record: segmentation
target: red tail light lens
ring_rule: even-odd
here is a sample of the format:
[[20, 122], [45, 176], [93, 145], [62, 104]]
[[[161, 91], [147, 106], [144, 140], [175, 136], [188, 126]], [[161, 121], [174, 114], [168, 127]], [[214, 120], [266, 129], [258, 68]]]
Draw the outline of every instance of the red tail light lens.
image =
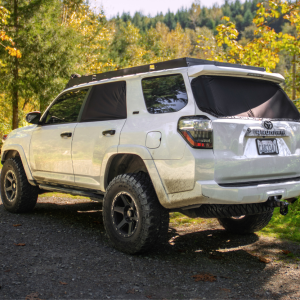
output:
[[179, 119], [178, 124], [178, 131], [189, 144], [192, 148], [213, 149], [213, 129], [211, 120], [205, 116], [190, 116], [188, 117], [183, 117]]
[[2, 140], [5, 141], [6, 140], [8, 135], [6, 133], [4, 136], [3, 134]]

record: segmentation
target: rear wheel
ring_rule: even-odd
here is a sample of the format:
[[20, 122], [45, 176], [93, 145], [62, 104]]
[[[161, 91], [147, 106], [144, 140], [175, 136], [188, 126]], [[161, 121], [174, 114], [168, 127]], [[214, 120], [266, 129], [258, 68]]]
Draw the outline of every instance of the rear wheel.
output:
[[18, 157], [8, 159], [4, 164], [1, 173], [1, 196], [3, 204], [6, 210], [15, 213], [23, 213], [32, 211], [36, 204], [38, 196], [38, 188], [29, 184], [23, 166], [21, 159]]
[[268, 211], [270, 212], [260, 214], [252, 215], [247, 215], [236, 217], [222, 218], [218, 218], [220, 225], [224, 227], [227, 231], [234, 233], [244, 234], [251, 233], [258, 231], [267, 226], [271, 219], [273, 214], [273, 211]]
[[146, 173], [140, 172], [136, 174], [128, 174], [120, 175], [112, 180], [108, 187], [104, 198], [103, 207], [103, 222], [108, 236], [112, 245], [117, 249], [123, 252], [131, 254], [141, 253], [150, 250], [153, 246], [166, 240], [167, 236], [169, 220], [169, 215], [167, 210], [161, 206], [159, 202], [149, 176]]

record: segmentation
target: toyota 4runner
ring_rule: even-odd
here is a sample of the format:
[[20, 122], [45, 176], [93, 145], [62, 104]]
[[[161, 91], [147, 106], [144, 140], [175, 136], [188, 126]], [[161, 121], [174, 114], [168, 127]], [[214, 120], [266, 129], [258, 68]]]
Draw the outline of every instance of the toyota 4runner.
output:
[[31, 211], [35, 205], [39, 194], [49, 191], [62, 192], [89, 197], [93, 200], [103, 201], [103, 219], [107, 234], [113, 246], [122, 251], [133, 254], [145, 251], [166, 239], [170, 211], [178, 211], [190, 217], [217, 218], [226, 230], [239, 233], [250, 233], [262, 229], [271, 219], [275, 207], [280, 207], [281, 214], [286, 214], [289, 202], [293, 203], [300, 194], [300, 115], [293, 103], [279, 85], [285, 80], [280, 74], [271, 74], [260, 68], [188, 58], [183, 58], [154, 64], [87, 76], [72, 76], [67, 86], [48, 107], [44, 113], [34, 112], [28, 114], [25, 119], [32, 125], [12, 131], [8, 136], [3, 146], [1, 159], [3, 166], [1, 177], [1, 195], [4, 206], [10, 212], [19, 213]]

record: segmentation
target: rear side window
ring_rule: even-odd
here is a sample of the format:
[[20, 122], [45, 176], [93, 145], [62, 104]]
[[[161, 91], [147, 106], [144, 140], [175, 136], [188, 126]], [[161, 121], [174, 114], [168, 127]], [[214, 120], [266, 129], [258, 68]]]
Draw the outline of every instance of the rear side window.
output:
[[275, 83], [263, 80], [231, 77], [219, 76], [200, 76], [192, 80], [191, 86], [197, 104], [200, 110], [213, 114], [218, 117], [227, 117], [231, 116], [243, 117], [281, 119], [299, 119], [300, 115], [296, 107], [279, 85]]
[[148, 112], [154, 114], [175, 112], [180, 110], [187, 105], [188, 99], [183, 77], [180, 73], [175, 75], [171, 75], [155, 77], [151, 77], [142, 79], [142, 87], [145, 101]]
[[108, 120], [125, 119], [127, 118], [126, 99], [126, 81], [120, 81], [116, 82], [112, 82], [93, 86], [93, 87], [89, 95], [81, 117], [81, 122], [85, 122], [100, 121]]
[[45, 124], [55, 124], [68, 123], [77, 122], [78, 116], [83, 103], [89, 89], [82, 89], [80, 90], [76, 90], [68, 92], [60, 96], [49, 109], [45, 122]]

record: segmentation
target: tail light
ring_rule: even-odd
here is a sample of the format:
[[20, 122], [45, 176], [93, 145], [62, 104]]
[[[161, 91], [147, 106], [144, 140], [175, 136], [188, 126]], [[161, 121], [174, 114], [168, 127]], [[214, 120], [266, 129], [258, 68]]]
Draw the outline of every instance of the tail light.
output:
[[6, 140], [8, 135], [6, 133], [4, 136], [3, 134], [2, 140], [5, 141]]
[[189, 144], [192, 148], [213, 149], [213, 132], [212, 121], [208, 117], [204, 116], [190, 116], [188, 117], [183, 117], [179, 119], [178, 124], [178, 131]]

